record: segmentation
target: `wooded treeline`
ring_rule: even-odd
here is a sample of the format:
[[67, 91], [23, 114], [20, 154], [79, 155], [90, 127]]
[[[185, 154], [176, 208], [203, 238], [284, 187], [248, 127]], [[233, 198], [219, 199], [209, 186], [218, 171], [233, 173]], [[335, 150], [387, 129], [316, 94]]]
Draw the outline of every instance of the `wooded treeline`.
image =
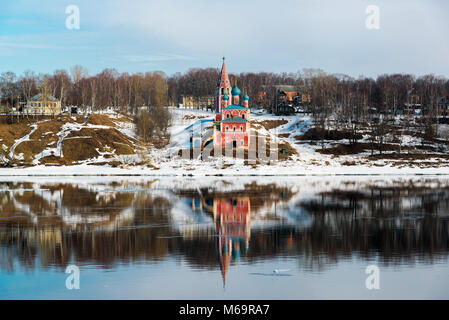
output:
[[94, 76], [89, 76], [88, 70], [81, 66], [75, 66], [68, 72], [64, 70], [57, 70], [52, 74], [37, 74], [31, 71], [27, 71], [20, 77], [11, 72], [5, 72], [0, 75], [0, 96], [15, 105], [17, 101], [26, 101], [36, 94], [45, 92], [61, 100], [62, 106], [78, 106], [82, 107], [91, 106], [93, 111], [105, 108], [110, 106], [119, 107], [122, 111], [135, 113], [139, 106], [154, 106], [158, 107], [167, 105], [168, 79], [162, 72], [151, 72], [134, 74], [120, 73], [113, 69], [106, 69]]
[[[184, 73], [177, 73], [169, 77], [161, 72], [151, 72], [131, 74], [127, 73], [120, 73], [113, 69], [106, 69], [95, 75], [90, 76], [87, 69], [81, 66], [73, 66], [70, 71], [57, 70], [52, 74], [38, 74], [28, 71], [19, 76], [11, 72], [0, 73], [0, 96], [9, 101], [26, 101], [37, 93], [45, 91], [61, 100], [63, 106], [91, 106], [93, 110], [114, 106], [133, 113], [141, 106], [154, 106], [177, 105], [180, 95], [190, 95], [195, 97], [214, 95], [220, 70], [214, 68], [192, 69]], [[370, 107], [380, 112], [394, 112], [407, 103], [419, 104], [429, 109], [436, 108], [437, 98], [449, 92], [449, 80], [443, 76], [427, 75], [419, 77], [409, 74], [380, 75], [375, 79], [368, 77], [355, 78], [340, 74], [330, 74], [318, 69], [306, 69], [295, 73], [250, 73], [230, 74], [232, 85], [237, 75], [238, 85], [242, 90], [246, 87], [251, 98], [250, 105], [264, 106], [269, 109], [273, 102], [274, 84], [295, 85], [299, 91], [310, 94], [312, 98], [311, 107], [319, 107], [322, 112], [330, 112], [339, 111], [342, 115], [349, 116], [366, 113]], [[260, 95], [264, 91], [267, 96]]]

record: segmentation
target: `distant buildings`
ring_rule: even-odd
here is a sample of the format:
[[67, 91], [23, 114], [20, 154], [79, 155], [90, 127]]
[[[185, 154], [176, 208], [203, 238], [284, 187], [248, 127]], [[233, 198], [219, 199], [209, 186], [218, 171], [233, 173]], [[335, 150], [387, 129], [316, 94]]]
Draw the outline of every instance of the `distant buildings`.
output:
[[20, 104], [16, 101], [14, 101], [10, 99], [6, 99], [0, 98], [0, 114], [7, 114], [11, 112], [12, 111], [19, 110], [20, 108]]
[[205, 109], [209, 109], [213, 110], [214, 108], [215, 97], [211, 95], [212, 96], [203, 96], [197, 97], [190, 95], [182, 95], [180, 98], [180, 102], [178, 106], [182, 108], [186, 108]]
[[438, 112], [440, 116], [447, 117], [449, 116], [449, 94], [448, 94], [441, 97], [438, 100]]
[[310, 94], [301, 93], [297, 88], [297, 87], [289, 85], [275, 85], [276, 91], [278, 98], [282, 98], [288, 105], [293, 105], [295, 102], [296, 104], [303, 103], [310, 103], [311, 99]]
[[1, 99], [0, 97], [0, 113], [3, 114], [9, 113], [11, 108], [10, 105], [6, 99]]
[[[297, 86], [291, 85], [273, 85], [267, 86], [265, 85], [261, 88], [265, 91], [258, 92], [256, 101], [260, 104], [264, 104], [268, 106], [274, 114], [279, 115], [285, 115], [304, 112], [306, 108], [311, 102], [311, 95], [300, 91]], [[271, 92], [271, 98], [269, 98], [267, 92]]]
[[61, 101], [54, 97], [49, 95], [38, 94], [26, 102], [25, 108], [25, 112], [29, 114], [44, 115], [56, 115], [62, 113]]

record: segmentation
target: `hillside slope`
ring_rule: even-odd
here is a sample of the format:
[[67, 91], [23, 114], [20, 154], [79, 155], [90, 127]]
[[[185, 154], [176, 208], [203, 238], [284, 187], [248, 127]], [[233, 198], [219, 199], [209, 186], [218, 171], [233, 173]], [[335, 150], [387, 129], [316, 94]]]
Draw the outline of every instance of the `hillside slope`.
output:
[[94, 114], [86, 118], [80, 115], [72, 116], [42, 117], [35, 118], [31, 117], [22, 119], [18, 123], [16, 118], [14, 123], [9, 124], [6, 117], [0, 120], [0, 161], [4, 167], [43, 165], [107, 164], [114, 166], [130, 164], [143, 164], [137, 153], [144, 148], [143, 144], [132, 135], [132, 123], [129, 118], [113, 114]]

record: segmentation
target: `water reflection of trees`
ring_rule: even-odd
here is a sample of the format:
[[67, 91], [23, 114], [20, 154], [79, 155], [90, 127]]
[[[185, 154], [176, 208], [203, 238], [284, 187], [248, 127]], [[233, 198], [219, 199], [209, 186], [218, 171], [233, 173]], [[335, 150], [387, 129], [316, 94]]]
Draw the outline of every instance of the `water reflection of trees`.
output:
[[307, 238], [306, 245], [297, 249], [313, 256], [323, 254], [318, 261], [325, 260], [318, 267], [327, 263], [336, 261], [341, 257], [350, 257], [355, 251], [359, 256], [368, 259], [377, 254], [383, 263], [389, 264], [412, 263], [416, 260], [431, 263], [434, 259], [446, 258], [449, 250], [449, 189], [444, 187], [438, 189], [419, 187], [411, 184], [391, 187], [369, 187], [365, 189], [356, 191], [348, 190], [333, 190], [329, 192], [323, 192], [313, 199], [299, 202], [298, 206], [306, 210], [314, 216], [313, 225], [301, 236]]
[[[80, 264], [94, 264], [109, 268], [119, 263], [142, 261], [159, 261], [171, 255], [184, 259], [194, 267], [214, 269], [218, 267], [216, 237], [214, 232], [198, 230], [195, 236], [184, 237], [173, 224], [170, 214], [173, 203], [180, 197], [196, 197], [199, 193], [183, 190], [174, 197], [167, 193], [156, 193], [151, 191], [127, 192], [99, 192], [69, 184], [46, 185], [34, 190], [35, 186], [15, 183], [3, 188], [0, 192], [0, 268], [13, 272], [15, 260], [29, 270], [38, 266], [49, 267], [63, 267], [73, 262]], [[241, 258], [249, 263], [278, 256], [295, 257], [301, 266], [309, 270], [319, 270], [342, 260], [357, 256], [363, 259], [371, 259], [378, 255], [383, 263], [394, 264], [412, 264], [418, 261], [431, 263], [442, 258], [447, 259], [449, 248], [449, 190], [445, 188], [419, 188], [402, 186], [397, 188], [370, 187], [359, 190], [338, 189], [321, 193], [310, 199], [297, 201], [296, 208], [308, 212], [312, 217], [312, 223], [305, 228], [300, 228], [296, 225], [279, 223], [266, 228], [252, 229], [249, 240], [249, 249]], [[261, 188], [253, 186], [250, 191], [236, 190], [230, 193], [222, 192], [215, 194], [209, 190], [199, 190], [204, 199], [216, 198], [229, 199], [244, 196], [251, 202], [251, 208], [261, 208], [269, 202], [296, 201], [288, 190], [273, 189], [265, 194]], [[97, 216], [102, 219], [83, 220], [83, 216]], [[70, 214], [77, 216], [75, 220], [65, 217]]]
[[[129, 193], [109, 192], [102, 195], [88, 190], [67, 185], [60, 185], [49, 188], [23, 191], [18, 193], [6, 192], [3, 196], [2, 203], [8, 205], [3, 208], [0, 224], [0, 264], [3, 269], [12, 270], [15, 257], [26, 269], [34, 268], [38, 260], [42, 267], [64, 267], [70, 263], [92, 263], [107, 267], [111, 267], [117, 263], [125, 263], [138, 260], [160, 260], [169, 252], [176, 249], [175, 242], [164, 238], [170, 226], [169, 221], [170, 201], [165, 197], [145, 192]], [[62, 191], [62, 196], [51, 201], [40, 194], [43, 190], [53, 192]], [[18, 218], [15, 214], [26, 200], [31, 202], [26, 208], [29, 212], [21, 212]], [[76, 224], [64, 214], [74, 215]], [[81, 219], [100, 215], [102, 219]]]

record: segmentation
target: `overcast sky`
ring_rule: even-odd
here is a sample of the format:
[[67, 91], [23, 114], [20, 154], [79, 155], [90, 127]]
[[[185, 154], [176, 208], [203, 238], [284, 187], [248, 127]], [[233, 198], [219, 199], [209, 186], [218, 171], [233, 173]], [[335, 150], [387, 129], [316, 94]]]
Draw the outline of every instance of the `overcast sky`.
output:
[[[160, 70], [170, 75], [196, 67], [221, 67], [221, 56], [226, 56], [229, 72], [271, 71], [276, 72], [296, 72], [305, 68], [319, 68], [331, 73], [343, 73], [356, 77], [360, 75], [375, 76], [384, 73], [404, 72], [419, 75], [430, 73], [449, 77], [449, 0], [389, 0], [381, 1], [349, 0], [345, 1], [325, 0], [232, 0], [228, 1], [200, 0], [41, 0], [0, 0], [0, 72], [13, 71], [19, 74], [28, 69], [38, 72], [52, 73], [56, 69], [67, 69], [76, 64], [81, 64], [94, 74], [106, 68], [114, 68], [121, 72], [142, 72]], [[80, 30], [66, 29], [66, 6], [77, 5], [80, 11]], [[377, 5], [380, 10], [379, 29], [367, 29], [366, 24], [367, 15], [365, 11], [368, 5]]]

